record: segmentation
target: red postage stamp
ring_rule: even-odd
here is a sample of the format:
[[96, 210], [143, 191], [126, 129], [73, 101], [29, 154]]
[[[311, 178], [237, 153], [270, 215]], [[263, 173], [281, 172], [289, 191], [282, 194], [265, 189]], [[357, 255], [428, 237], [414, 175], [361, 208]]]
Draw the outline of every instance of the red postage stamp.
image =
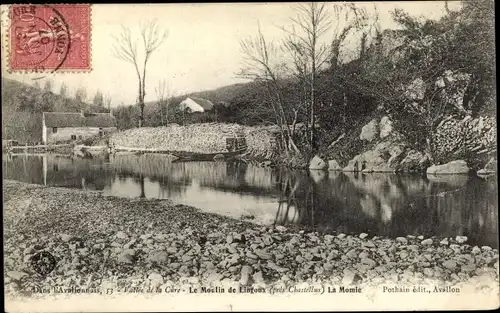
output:
[[11, 71], [38, 71], [42, 72], [51, 71], [91, 71], [91, 8], [89, 4], [66, 4], [40, 5], [11, 5], [9, 13], [10, 24], [9, 35], [9, 63]]

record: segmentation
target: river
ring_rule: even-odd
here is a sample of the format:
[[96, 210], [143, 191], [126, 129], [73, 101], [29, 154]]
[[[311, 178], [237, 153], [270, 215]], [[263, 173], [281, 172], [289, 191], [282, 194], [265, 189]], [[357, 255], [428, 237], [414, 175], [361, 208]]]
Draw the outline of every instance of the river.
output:
[[285, 225], [294, 224], [307, 229], [329, 232], [357, 233], [365, 232], [371, 235], [393, 237], [411, 235], [446, 237], [466, 235], [472, 245], [488, 245], [498, 249], [498, 188], [496, 175], [487, 179], [464, 175], [453, 175], [429, 177], [419, 175], [371, 174], [312, 171], [296, 171], [266, 168], [244, 163], [208, 162], [196, 162], [174, 163], [170, 157], [162, 155], [117, 155], [106, 158], [85, 159], [48, 154], [44, 155], [3, 155], [3, 178], [42, 185], [102, 191], [106, 195], [170, 199], [174, 202], [194, 206], [206, 211], [236, 218], [247, 218], [256, 223], [265, 225], [276, 224]]

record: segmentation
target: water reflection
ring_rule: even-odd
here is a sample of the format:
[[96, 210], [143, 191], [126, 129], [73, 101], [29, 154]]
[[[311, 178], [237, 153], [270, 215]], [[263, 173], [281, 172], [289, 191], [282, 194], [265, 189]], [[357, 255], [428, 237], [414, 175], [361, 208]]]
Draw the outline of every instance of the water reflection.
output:
[[467, 235], [473, 243], [490, 245], [498, 247], [498, 188], [495, 176], [484, 180], [476, 177], [458, 176], [425, 177], [388, 174], [372, 174], [307, 171], [293, 171], [264, 168], [242, 163], [206, 162], [172, 163], [170, 158], [160, 155], [117, 155], [107, 158], [83, 159], [52, 155], [4, 157], [3, 173], [5, 178], [50, 186], [58, 186], [102, 191], [106, 194], [124, 197], [167, 198], [179, 203], [195, 206], [207, 211], [239, 218], [243, 215], [255, 217], [254, 221], [261, 224], [296, 224], [325, 231], [350, 232], [366, 232], [377, 235], [398, 236], [405, 235], [446, 236]]

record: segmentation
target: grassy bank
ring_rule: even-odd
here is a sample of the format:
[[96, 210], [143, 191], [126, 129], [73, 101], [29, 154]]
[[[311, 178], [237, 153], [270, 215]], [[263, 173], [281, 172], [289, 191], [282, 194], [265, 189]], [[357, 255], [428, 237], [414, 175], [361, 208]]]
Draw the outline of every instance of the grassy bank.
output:
[[[4, 241], [5, 264], [4, 269], [6, 292], [12, 295], [32, 295], [35, 286], [44, 287], [113, 288], [117, 289], [180, 286], [241, 286], [254, 287], [310, 285], [317, 283], [347, 286], [377, 286], [381, 284], [429, 284], [440, 287], [471, 288], [498, 293], [498, 250], [487, 247], [471, 247], [461, 238], [441, 240], [411, 236], [395, 238], [370, 237], [365, 234], [323, 234], [282, 227], [264, 227], [203, 212], [191, 207], [176, 205], [166, 200], [142, 199], [129, 199], [105, 196], [100, 193], [60, 188], [50, 188], [4, 180]], [[48, 251], [55, 256], [57, 263], [55, 270], [45, 277], [35, 273], [30, 265], [30, 257], [42, 250]]]

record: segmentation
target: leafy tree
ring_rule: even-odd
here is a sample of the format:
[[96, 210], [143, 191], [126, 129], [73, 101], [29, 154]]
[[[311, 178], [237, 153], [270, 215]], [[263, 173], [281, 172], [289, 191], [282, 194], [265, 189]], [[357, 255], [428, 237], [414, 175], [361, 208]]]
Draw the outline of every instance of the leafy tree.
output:
[[53, 83], [52, 80], [48, 79], [45, 81], [44, 88], [44, 92], [52, 92], [53, 87]]
[[65, 82], [61, 83], [59, 94], [62, 97], [66, 98], [68, 96], [67, 92], [68, 93], [67, 87], [65, 83], [63, 83]]
[[85, 103], [86, 101], [87, 96], [87, 92], [85, 87], [79, 87], [75, 92], [75, 100], [79, 103]]
[[97, 90], [96, 94], [94, 96], [93, 101], [92, 103], [96, 106], [101, 109], [104, 107], [104, 97], [103, 93], [99, 90]]

